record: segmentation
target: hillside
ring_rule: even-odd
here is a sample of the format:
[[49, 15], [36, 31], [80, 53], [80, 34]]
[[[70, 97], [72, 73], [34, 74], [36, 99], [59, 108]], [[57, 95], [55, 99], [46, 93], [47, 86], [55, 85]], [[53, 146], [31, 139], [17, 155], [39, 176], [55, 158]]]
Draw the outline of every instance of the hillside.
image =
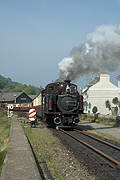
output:
[[28, 85], [12, 81], [10, 78], [6, 78], [1, 75], [0, 76], [0, 92], [19, 92], [23, 91], [28, 94], [38, 94], [42, 88], [41, 86], [40, 88], [30, 85]]

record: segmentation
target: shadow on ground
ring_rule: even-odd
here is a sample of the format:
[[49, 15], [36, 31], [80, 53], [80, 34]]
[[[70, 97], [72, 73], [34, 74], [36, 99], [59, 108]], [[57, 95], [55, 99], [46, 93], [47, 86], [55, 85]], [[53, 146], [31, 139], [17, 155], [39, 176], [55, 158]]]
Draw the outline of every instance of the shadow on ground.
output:
[[[95, 127], [97, 128], [90, 126], [92, 125], [86, 125], [87, 123], [86, 121], [85, 123], [79, 124], [78, 129], [81, 130], [91, 130], [104, 129], [112, 129], [117, 127], [119, 126], [109, 126], [99, 127]], [[89, 122], [92, 124], [94, 122]]]

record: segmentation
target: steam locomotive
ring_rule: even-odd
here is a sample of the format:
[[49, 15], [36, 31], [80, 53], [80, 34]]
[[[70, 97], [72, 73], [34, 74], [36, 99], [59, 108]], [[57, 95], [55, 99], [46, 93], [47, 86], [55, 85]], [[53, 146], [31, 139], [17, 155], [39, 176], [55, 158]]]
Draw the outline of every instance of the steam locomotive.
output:
[[79, 94], [77, 89], [77, 85], [70, 82], [70, 80], [66, 80], [63, 82], [57, 82], [48, 84], [44, 90], [42, 92], [42, 96], [41, 100], [42, 104], [38, 109], [37, 112], [40, 111], [41, 116], [48, 124], [53, 126], [53, 125], [57, 127], [58, 126], [71, 126], [79, 122], [79, 118], [78, 116], [83, 113], [83, 96]]

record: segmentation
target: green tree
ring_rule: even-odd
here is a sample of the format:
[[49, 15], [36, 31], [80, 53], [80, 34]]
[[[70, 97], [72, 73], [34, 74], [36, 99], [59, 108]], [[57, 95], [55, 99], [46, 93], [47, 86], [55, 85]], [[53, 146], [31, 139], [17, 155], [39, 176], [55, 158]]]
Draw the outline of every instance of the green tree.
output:
[[24, 84], [16, 82], [13, 82], [10, 78], [6, 78], [1, 75], [0, 76], [0, 92], [19, 92], [24, 91], [28, 94], [37, 94], [43, 89], [40, 85], [40, 88], [33, 86], [30, 85], [28, 86]]
[[27, 94], [35, 95], [36, 93], [36, 88], [33, 86], [30, 85], [24, 89], [24, 92]]

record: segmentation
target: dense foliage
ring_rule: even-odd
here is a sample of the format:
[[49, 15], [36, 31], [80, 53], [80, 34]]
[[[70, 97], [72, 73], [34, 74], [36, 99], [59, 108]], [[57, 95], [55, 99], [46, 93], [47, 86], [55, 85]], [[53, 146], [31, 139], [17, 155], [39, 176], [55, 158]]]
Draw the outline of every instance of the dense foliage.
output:
[[19, 92], [23, 91], [28, 94], [37, 94], [41, 91], [39, 90], [42, 90], [42, 87], [39, 88], [31, 85], [28, 85], [28, 86], [24, 84], [16, 82], [13, 82], [10, 78], [6, 78], [1, 75], [0, 76], [0, 92]]

